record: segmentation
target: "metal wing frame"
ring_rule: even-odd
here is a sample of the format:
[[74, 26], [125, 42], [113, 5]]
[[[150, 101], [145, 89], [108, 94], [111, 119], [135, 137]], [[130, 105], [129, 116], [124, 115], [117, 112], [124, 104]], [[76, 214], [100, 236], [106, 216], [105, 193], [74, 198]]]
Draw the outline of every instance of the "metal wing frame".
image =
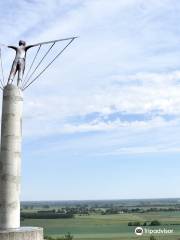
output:
[[[53, 63], [67, 48], [77, 37], [69, 37], [71, 38], [66, 38], [49, 41], [37, 43], [38, 44], [29, 45], [30, 47], [34, 47], [38, 46], [38, 48], [29, 67], [29, 68], [26, 73], [22, 80], [20, 88], [24, 91], [25, 90], [37, 80]], [[38, 76], [34, 76], [41, 65], [46, 58], [57, 42], [61, 42], [59, 41], [68, 41], [68, 42], [53, 58], [37, 75]], [[5, 80], [3, 66], [2, 55], [1, 46], [0, 48], [0, 71], [2, 76], [2, 80], [0, 77], [0, 89], [4, 90], [3, 89], [5, 86], [6, 85]], [[46, 44], [51, 44], [47, 51], [45, 52], [40, 60], [36, 65], [33, 71], [31, 73], [31, 69], [32, 70], [42, 46]], [[4, 46], [6, 45], [2, 44], [0, 45]]]

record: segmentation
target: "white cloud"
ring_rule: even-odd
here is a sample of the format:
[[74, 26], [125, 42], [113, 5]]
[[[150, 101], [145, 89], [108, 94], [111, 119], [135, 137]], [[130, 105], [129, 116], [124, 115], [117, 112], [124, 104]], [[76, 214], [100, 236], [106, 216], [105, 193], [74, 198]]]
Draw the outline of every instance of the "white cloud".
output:
[[[179, 71], [168, 73], [138, 73], [134, 75], [120, 76], [113, 77], [112, 83], [111, 85], [107, 84], [103, 89], [99, 88], [95, 88], [95, 90], [85, 94], [75, 95], [71, 97], [69, 96], [61, 96], [53, 95], [53, 92], [45, 96], [42, 96], [30, 99], [31, 95], [27, 100], [25, 97], [25, 117], [31, 115], [31, 118], [41, 115], [45, 119], [49, 118], [50, 115], [55, 120], [65, 119], [69, 116], [77, 116], [86, 115], [94, 112], [98, 112], [107, 115], [114, 112], [124, 112], [133, 114], [140, 113], [148, 114], [149, 112], [158, 111], [164, 114], [169, 114], [180, 115], [180, 98], [179, 93], [180, 89], [179, 80]], [[132, 83], [138, 79], [138, 86]], [[113, 82], [115, 78], [117, 82]], [[131, 80], [132, 84], [128, 82]]]
[[111, 156], [127, 154], [129, 155], [140, 154], [157, 153], [178, 153], [180, 152], [180, 148], [176, 147], [169, 147], [162, 145], [158, 146], [154, 146], [142, 147], [130, 147], [117, 149], [111, 152], [106, 152], [99, 154], [103, 156], [111, 155]]

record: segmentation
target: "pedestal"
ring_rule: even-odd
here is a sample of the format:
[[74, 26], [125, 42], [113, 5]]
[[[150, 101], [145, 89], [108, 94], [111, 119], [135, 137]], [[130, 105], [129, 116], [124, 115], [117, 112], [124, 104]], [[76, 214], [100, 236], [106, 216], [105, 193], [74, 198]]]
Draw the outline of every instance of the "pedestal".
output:
[[1, 124], [1, 135], [0, 158], [0, 240], [43, 240], [43, 229], [34, 227], [20, 227], [20, 193], [21, 159], [21, 152], [22, 130], [22, 117], [23, 97], [22, 92], [16, 85], [8, 84], [3, 91], [2, 115]]
[[4, 230], [0, 230], [0, 240], [43, 240], [43, 230], [42, 228], [32, 227], [20, 227], [22, 228], [12, 229]]
[[21, 158], [21, 151], [22, 129], [22, 112], [23, 100], [22, 91], [18, 87], [11, 84], [8, 84], [3, 91], [2, 115], [1, 124], [1, 137], [0, 160], [0, 229], [4, 229], [19, 228], [20, 226], [20, 180]]

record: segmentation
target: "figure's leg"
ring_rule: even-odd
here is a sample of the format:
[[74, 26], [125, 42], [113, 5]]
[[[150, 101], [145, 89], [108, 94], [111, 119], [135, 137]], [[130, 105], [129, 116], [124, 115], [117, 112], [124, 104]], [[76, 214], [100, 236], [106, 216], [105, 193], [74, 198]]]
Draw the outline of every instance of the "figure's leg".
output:
[[25, 68], [25, 63], [24, 59], [21, 59], [19, 63], [18, 69], [18, 73], [17, 86], [21, 85], [20, 84], [20, 81], [22, 83], [23, 76]]
[[12, 83], [17, 71], [17, 63], [14, 61], [12, 65], [10, 73], [8, 79], [8, 84]]

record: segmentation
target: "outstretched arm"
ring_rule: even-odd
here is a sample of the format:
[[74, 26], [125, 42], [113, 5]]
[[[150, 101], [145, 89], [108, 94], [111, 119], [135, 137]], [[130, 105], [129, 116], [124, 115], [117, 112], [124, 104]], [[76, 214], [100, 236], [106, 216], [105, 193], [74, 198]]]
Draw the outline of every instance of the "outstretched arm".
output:
[[31, 48], [39, 45], [40, 44], [32, 44], [34, 45], [29, 45], [25, 47], [25, 51], [26, 51]]
[[8, 46], [6, 47], [11, 48], [15, 50], [16, 52], [17, 48], [18, 47], [12, 46]]

